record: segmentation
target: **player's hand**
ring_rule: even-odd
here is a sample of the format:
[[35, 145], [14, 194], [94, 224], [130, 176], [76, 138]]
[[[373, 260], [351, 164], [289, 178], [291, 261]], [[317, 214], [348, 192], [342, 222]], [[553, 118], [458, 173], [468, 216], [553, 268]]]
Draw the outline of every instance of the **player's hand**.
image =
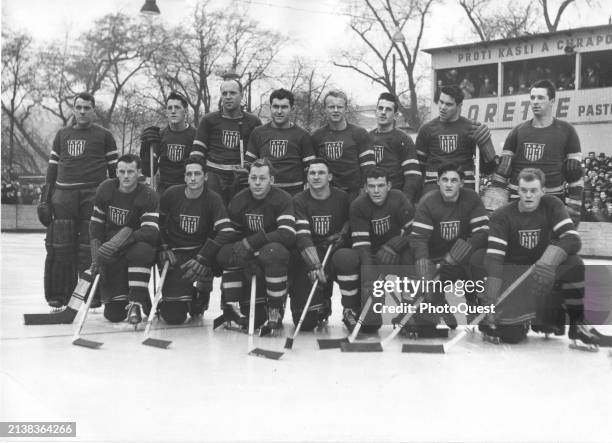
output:
[[317, 279], [323, 284], [327, 283], [327, 278], [324, 271], [321, 266], [317, 268], [312, 270], [308, 273], [311, 282], [314, 283]]
[[48, 227], [52, 223], [53, 219], [53, 213], [51, 205], [45, 201], [41, 201], [37, 207], [37, 215], [40, 222], [43, 226]]
[[394, 265], [399, 264], [399, 256], [391, 247], [384, 243], [379, 249], [376, 254], [376, 261], [378, 265]]
[[183, 272], [183, 278], [188, 281], [195, 282], [202, 279], [207, 276], [212, 275], [212, 271], [209, 267], [202, 263], [196, 258], [195, 259], [191, 259], [186, 262], [180, 267]]
[[240, 241], [234, 243], [232, 247], [233, 253], [240, 261], [246, 261], [251, 257], [252, 253], [252, 249], [246, 238], [245, 238]]
[[334, 233], [336, 234], [329, 235], [325, 240], [325, 248], [332, 244], [332, 252], [342, 247], [344, 243], [344, 236], [340, 233]]
[[161, 139], [160, 128], [156, 126], [151, 126], [144, 129], [142, 133], [140, 138], [143, 145], [149, 146], [156, 143], [158, 144], [161, 143]]
[[169, 245], [162, 245], [162, 249], [159, 253], [159, 262], [162, 263], [169, 262], [170, 267], [172, 267], [176, 265], [177, 261], [176, 257], [173, 251], [167, 246]]

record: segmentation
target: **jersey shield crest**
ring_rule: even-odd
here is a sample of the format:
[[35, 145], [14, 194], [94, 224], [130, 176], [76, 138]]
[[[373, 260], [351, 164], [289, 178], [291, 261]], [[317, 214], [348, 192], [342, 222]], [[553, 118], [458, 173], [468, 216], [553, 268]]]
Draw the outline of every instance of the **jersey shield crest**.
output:
[[372, 229], [375, 235], [382, 236], [387, 233], [390, 229], [390, 216], [386, 216], [386, 217], [379, 219], [373, 219], [371, 222]]
[[384, 155], [384, 146], [378, 145], [374, 145], [373, 148], [374, 153], [375, 157], [375, 161], [377, 165], [381, 163], [383, 159]]
[[84, 152], [86, 143], [86, 140], [68, 140], [67, 143], [67, 150], [69, 155], [73, 157], [81, 156]]
[[270, 143], [270, 155], [273, 157], [278, 158], [283, 157], [286, 155], [288, 143], [288, 140], [271, 140]]
[[199, 216], [193, 216], [180, 214], [180, 227], [182, 231], [188, 234], [192, 234], [196, 232], [199, 226], [199, 222], [200, 218]]
[[459, 233], [460, 225], [460, 221], [448, 221], [444, 222], [440, 222], [440, 233], [442, 238], [447, 241], [453, 240], [457, 238]]
[[545, 144], [537, 143], [523, 143], [524, 151], [524, 155], [527, 160], [531, 162], [535, 162], [541, 158], [544, 152]]
[[312, 216], [311, 218], [312, 228], [314, 232], [318, 235], [327, 235], [329, 231], [330, 227], [331, 219], [331, 215], [326, 215], [324, 216]]
[[110, 221], [114, 224], [118, 226], [124, 226], [127, 222], [129, 214], [129, 210], [117, 207], [109, 206], [108, 209], [108, 217]]
[[336, 160], [342, 157], [343, 151], [343, 141], [336, 141], [332, 142], [325, 142], [325, 150], [324, 148], [325, 155], [328, 160]]
[[523, 247], [527, 249], [531, 249], [535, 248], [538, 244], [540, 239], [540, 235], [541, 229], [535, 229], [533, 230], [519, 230], [519, 244]]
[[167, 148], [166, 153], [168, 159], [173, 162], [179, 162], [183, 160], [185, 152], [185, 146], [180, 144], [167, 144]]
[[450, 153], [454, 152], [457, 148], [458, 144], [458, 134], [448, 134], [444, 135], [438, 135], [440, 148], [444, 153]]
[[247, 213], [245, 216], [248, 229], [252, 232], [258, 232], [264, 230], [264, 218], [263, 214], [254, 214]]
[[226, 148], [230, 149], [234, 149], [239, 146], [240, 138], [240, 134], [238, 131], [226, 130], [222, 130], [222, 142]]

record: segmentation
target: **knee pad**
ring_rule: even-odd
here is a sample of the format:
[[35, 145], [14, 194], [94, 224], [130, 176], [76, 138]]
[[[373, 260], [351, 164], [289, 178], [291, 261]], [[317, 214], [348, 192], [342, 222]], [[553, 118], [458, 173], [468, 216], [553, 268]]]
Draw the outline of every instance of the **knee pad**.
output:
[[156, 257], [156, 251], [154, 247], [149, 244], [145, 242], [137, 242], [128, 248], [125, 255], [127, 260], [130, 265], [137, 266], [145, 266], [145, 267], [153, 265]]
[[161, 316], [165, 322], [172, 325], [176, 325], [184, 323], [187, 317], [188, 309], [188, 303], [181, 301], [172, 301], [162, 300], [159, 306], [159, 311]]
[[335, 252], [332, 258], [332, 262], [335, 270], [337, 274], [351, 274], [359, 271], [360, 264], [360, 260], [359, 256], [355, 250], [347, 248], [342, 248]]
[[514, 344], [518, 343], [522, 341], [526, 338], [528, 330], [528, 325], [524, 323], [519, 324], [509, 325], [497, 325], [496, 327], [499, 339], [505, 343]]
[[289, 257], [289, 253], [285, 246], [281, 244], [276, 242], [272, 242], [265, 245], [259, 250], [259, 259], [264, 265], [271, 264], [281, 264], [288, 265]]
[[104, 317], [111, 322], [115, 323], [123, 321], [127, 318], [127, 312], [126, 308], [128, 304], [127, 300], [123, 301], [111, 301], [104, 304]]

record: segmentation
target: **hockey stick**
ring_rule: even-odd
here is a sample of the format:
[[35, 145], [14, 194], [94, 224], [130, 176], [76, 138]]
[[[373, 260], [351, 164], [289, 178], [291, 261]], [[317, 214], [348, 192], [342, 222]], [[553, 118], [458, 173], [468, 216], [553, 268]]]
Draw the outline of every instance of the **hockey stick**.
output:
[[103, 343], [91, 340], [88, 340], [80, 337], [81, 332], [83, 328], [88, 312], [100, 279], [100, 274], [97, 274], [89, 292], [89, 296], [85, 304], [81, 307], [80, 311], [82, 311], [81, 317], [74, 333], [73, 338], [72, 344], [75, 345], [96, 349], [103, 345]]
[[93, 281], [93, 276], [88, 268], [79, 279], [75, 287], [67, 306], [61, 312], [44, 313], [24, 314], [24, 325], [40, 325], [63, 324], [72, 324], [82, 304]]
[[[402, 352], [412, 353], [410, 352], [435, 353], [446, 353], [460, 341], [464, 338], [468, 331], [468, 327], [471, 326], [477, 325], [484, 319], [487, 314], [483, 312], [474, 318], [469, 324], [447, 343], [430, 345], [424, 344], [404, 344], [402, 348]], [[529, 269], [528, 269], [515, 280], [501, 295], [497, 301], [495, 306], [497, 307], [504, 300], [513, 293], [516, 288], [530, 275], [535, 265], [531, 265]]]
[[255, 312], [256, 290], [256, 275], [253, 274], [251, 281], [250, 307], [249, 311], [248, 346], [249, 350], [248, 355], [262, 357], [277, 360], [281, 358], [283, 354], [282, 352], [271, 351], [259, 348], [254, 348], [254, 334]]
[[[157, 314], [157, 307], [162, 297], [162, 290], [166, 277], [169, 266], [169, 261], [166, 261], [164, 265], [152, 305], [144, 332], [144, 338], [142, 342], [143, 345], [151, 346], [165, 349], [173, 342], [167, 340], [152, 338], [149, 336], [152, 324]], [[156, 272], [155, 268], [153, 272]]]
[[[308, 309], [309, 309], [313, 296], [317, 288], [319, 281], [317, 277], [313, 284], [305, 305], [302, 312], [300, 319], [292, 337], [286, 339], [284, 347], [286, 349], [292, 349], [293, 344], [294, 340], [297, 336], [300, 330]], [[328, 247], [322, 263], [321, 268], [324, 270], [332, 248], [331, 243]]]

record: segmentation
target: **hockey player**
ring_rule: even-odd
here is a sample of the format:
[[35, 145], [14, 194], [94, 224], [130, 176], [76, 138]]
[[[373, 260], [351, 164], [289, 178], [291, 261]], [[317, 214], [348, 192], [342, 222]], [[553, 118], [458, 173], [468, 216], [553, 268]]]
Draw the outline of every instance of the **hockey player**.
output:
[[130, 324], [136, 325], [141, 322], [143, 307], [146, 314], [150, 309], [148, 283], [150, 279], [151, 267], [154, 263], [159, 232], [158, 223], [158, 198], [154, 190], [137, 181], [140, 168], [140, 158], [132, 154], [125, 154], [118, 159], [117, 168], [117, 178], [104, 181], [97, 189], [94, 204], [90, 227], [92, 266], [92, 272], [100, 272], [100, 286], [105, 318], [112, 322], [120, 322], [127, 318]]
[[[256, 272], [259, 282], [265, 281], [266, 297], [258, 297], [256, 301], [255, 327], [259, 326], [266, 320], [266, 326], [273, 330], [279, 329], [282, 325], [282, 317], [287, 290], [287, 277], [289, 257], [289, 250], [295, 242], [295, 220], [293, 207], [290, 195], [281, 189], [273, 187], [274, 171], [269, 160], [259, 159], [252, 163], [248, 176], [249, 188], [241, 191], [232, 199], [228, 208], [228, 214], [237, 233], [232, 244], [223, 245], [217, 257], [218, 264], [223, 268], [222, 287], [224, 316], [244, 327], [248, 326], [245, 314], [250, 309], [247, 300], [249, 291], [243, 289], [252, 274]], [[264, 308], [267, 303], [267, 313]]]
[[170, 265], [163, 287], [163, 297], [159, 307], [160, 316], [169, 324], [180, 324], [185, 321], [188, 313], [193, 317], [200, 316], [208, 308], [213, 279], [213, 270], [216, 266], [215, 258], [222, 245], [230, 240], [234, 232], [220, 196], [213, 191], [207, 190], [204, 160], [200, 157], [189, 157], [185, 162], [184, 185], [173, 186], [165, 191], [160, 200], [160, 226], [161, 250], [159, 257], [161, 263], [168, 261]]
[[[365, 194], [358, 197], [351, 203], [349, 219], [352, 241], [352, 249], [344, 248], [338, 250], [333, 256], [332, 262], [337, 275], [337, 281], [342, 296], [343, 322], [351, 332], [355, 326], [361, 308], [360, 287], [360, 267], [371, 265], [394, 265], [405, 263], [408, 252], [408, 237], [402, 234], [410, 227], [415, 209], [402, 192], [391, 188], [391, 183], [386, 172], [378, 167], [372, 167], [365, 172]], [[367, 316], [368, 327], [361, 329], [365, 332], [373, 332], [381, 326], [376, 318], [369, 320]]]
[[[157, 190], [160, 196], [170, 186], [184, 184], [184, 162], [191, 152], [196, 130], [187, 121], [188, 104], [186, 98], [176, 92], [171, 92], [166, 99], [166, 116], [169, 124], [162, 129], [156, 126], [146, 127], [141, 136], [141, 144], [140, 155], [142, 162], [143, 174], [151, 178], [151, 174], [155, 175], [159, 168], [159, 181], [157, 185]], [[153, 172], [150, 171], [150, 161], [151, 151], [153, 151]]]
[[455, 163], [463, 168], [465, 176], [465, 186], [475, 189], [474, 162], [474, 156], [478, 145], [481, 157], [481, 172], [485, 174], [491, 173], [496, 165], [495, 158], [495, 151], [491, 141], [490, 132], [486, 125], [460, 116], [464, 95], [461, 89], [455, 85], [441, 87], [440, 96], [438, 100], [439, 116], [433, 120], [423, 125], [419, 130], [416, 141], [416, 150], [425, 173], [424, 184], [422, 195], [437, 188], [437, 171], [442, 163]]
[[[471, 278], [469, 262], [473, 252], [486, 247], [489, 228], [489, 218], [478, 194], [473, 190], [464, 187], [464, 175], [461, 167], [454, 163], [442, 165], [438, 170], [438, 182], [439, 188], [424, 195], [417, 206], [410, 236], [410, 250], [414, 259], [416, 274], [419, 279], [432, 280], [436, 272], [436, 264], [440, 264], [440, 282], [464, 280]], [[443, 293], [427, 294], [429, 301], [437, 305], [448, 304]], [[454, 329], [457, 321], [451, 313], [443, 317], [448, 326]], [[421, 336], [428, 326], [436, 327], [438, 316], [428, 318], [430, 325], [421, 325]], [[471, 304], [477, 304], [473, 294], [466, 290], [466, 297]]]
[[307, 171], [308, 188], [293, 198], [296, 220], [296, 249], [292, 253], [289, 271], [289, 292], [291, 299], [291, 308], [294, 324], [298, 323], [307, 300], [310, 289], [316, 278], [320, 281], [302, 325], [302, 330], [311, 330], [318, 325], [324, 325], [331, 314], [331, 299], [333, 287], [334, 273], [330, 259], [325, 271], [322, 267], [322, 260], [330, 244], [333, 252], [348, 243], [348, 225], [349, 204], [348, 195], [343, 191], [330, 185], [332, 177], [326, 161], [320, 158], [316, 158], [311, 161]]
[[475, 268], [475, 272], [486, 271], [484, 299], [485, 304], [496, 304], [502, 288], [506, 286], [530, 265], [535, 266], [525, 282], [522, 290], [516, 291], [497, 306], [494, 315], [489, 315], [479, 327], [486, 337], [510, 343], [516, 343], [525, 339], [531, 320], [533, 331], [563, 335], [565, 328], [565, 310], [569, 317], [569, 338], [593, 345], [597, 343], [597, 339], [585, 322], [583, 301], [585, 266], [578, 254], [581, 246], [581, 239], [563, 204], [559, 199], [544, 193], [545, 177], [541, 169], [525, 168], [517, 176], [519, 199], [495, 211], [491, 217], [487, 252], [474, 261], [481, 264]]
[[369, 132], [373, 142], [373, 148], [376, 165], [387, 171], [392, 184], [392, 188], [401, 190], [414, 205], [419, 195], [422, 182], [422, 175], [416, 153], [415, 146], [411, 138], [401, 130], [395, 128], [395, 123], [398, 113], [398, 104], [396, 99], [391, 93], [382, 93], [378, 99], [376, 111], [377, 128]]
[[304, 170], [314, 155], [311, 137], [308, 132], [291, 122], [289, 117], [294, 109], [294, 96], [289, 90], [279, 89], [272, 92], [270, 96], [270, 104], [272, 119], [269, 123], [254, 129], [249, 138], [246, 160], [252, 162], [259, 158], [268, 158], [276, 172], [274, 186], [284, 190], [293, 196], [304, 189]]
[[[582, 156], [579, 138], [572, 124], [553, 118], [553, 109], [555, 102], [555, 86], [550, 80], [539, 80], [530, 88], [530, 103], [533, 115], [533, 119], [527, 121], [514, 128], [507, 137], [500, 159], [500, 163], [492, 177], [493, 188], [501, 188], [508, 184], [511, 199], [518, 199], [518, 175], [523, 168], [539, 168], [544, 172], [546, 179], [546, 193], [557, 197], [566, 203], [567, 209], [576, 227], [579, 221], [582, 202], [583, 183]], [[567, 193], [565, 188], [567, 183]]]
[[50, 307], [59, 309], [66, 305], [77, 281], [78, 273], [82, 273], [90, 267], [91, 259], [89, 248], [89, 224], [96, 187], [109, 176], [114, 178], [118, 154], [115, 140], [109, 131], [93, 123], [95, 115], [95, 98], [89, 93], [79, 93], [74, 99], [73, 105], [74, 123], [59, 130], [55, 137], [51, 151], [44, 189], [38, 209], [38, 217], [42, 224], [47, 227], [45, 243], [47, 254], [45, 261], [44, 278], [45, 298]]
[[375, 166], [374, 155], [372, 148], [372, 142], [366, 130], [360, 127], [347, 122], [346, 115], [347, 111], [347, 97], [342, 91], [329, 91], [325, 96], [323, 101], [328, 124], [314, 131], [312, 138], [316, 155], [327, 160], [333, 177], [333, 185], [347, 192], [351, 201], [359, 194], [364, 172], [369, 167]]
[[238, 191], [240, 186], [240, 175], [246, 175], [244, 168], [244, 152], [253, 129], [262, 124], [259, 118], [242, 110], [241, 105], [243, 89], [241, 83], [236, 79], [231, 79], [221, 82], [221, 110], [209, 113], [202, 118], [197, 130], [192, 155], [203, 155], [206, 159], [206, 164], [208, 172], [208, 188], [218, 193], [226, 205]]

